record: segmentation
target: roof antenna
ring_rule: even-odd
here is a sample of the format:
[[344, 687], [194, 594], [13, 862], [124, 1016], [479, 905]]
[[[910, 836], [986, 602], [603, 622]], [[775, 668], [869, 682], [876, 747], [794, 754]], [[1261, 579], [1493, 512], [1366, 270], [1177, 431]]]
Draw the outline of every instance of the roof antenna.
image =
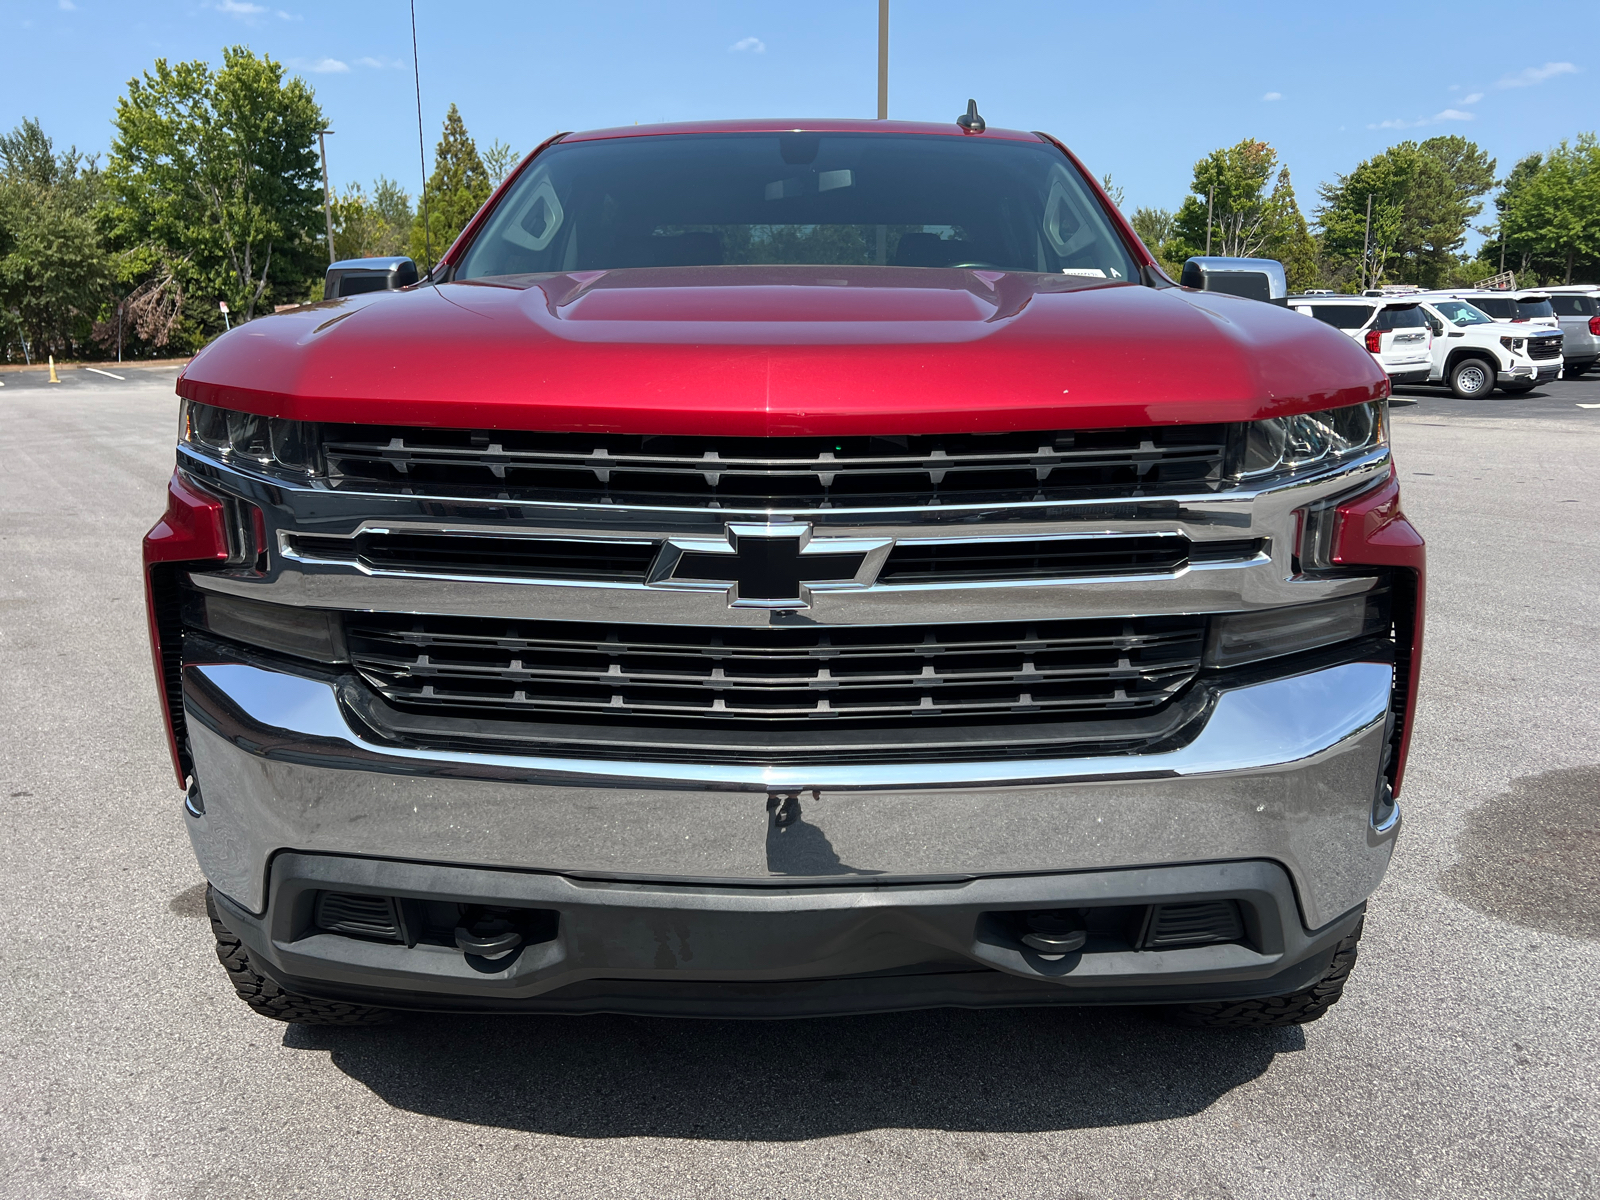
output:
[[975, 99], [969, 99], [966, 113], [956, 119], [956, 124], [967, 134], [982, 134], [986, 128], [986, 122], [979, 113]]
[[422, 109], [420, 95], [420, 76], [415, 19], [415, 0], [411, 0], [410, 8], [414, 66], [414, 75], [416, 89], [419, 141], [419, 158], [422, 174], [422, 189], [418, 199], [424, 221], [426, 272], [431, 275], [433, 265], [431, 255], [431, 229], [429, 221], [426, 189], [427, 179]]

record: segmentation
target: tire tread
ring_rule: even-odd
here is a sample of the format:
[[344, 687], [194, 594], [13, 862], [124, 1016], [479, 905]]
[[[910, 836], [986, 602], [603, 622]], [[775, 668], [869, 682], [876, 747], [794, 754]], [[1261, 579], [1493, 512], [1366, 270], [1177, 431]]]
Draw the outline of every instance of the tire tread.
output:
[[394, 1012], [372, 1006], [315, 998], [288, 991], [254, 969], [242, 941], [220, 920], [212, 890], [208, 885], [206, 893], [206, 907], [216, 944], [216, 954], [238, 996], [258, 1014], [283, 1022], [330, 1026], [362, 1026], [384, 1024], [394, 1019]]
[[1192, 1026], [1222, 1028], [1262, 1028], [1301, 1025], [1320, 1019], [1340, 998], [1358, 957], [1357, 945], [1363, 932], [1364, 919], [1335, 947], [1328, 972], [1311, 987], [1287, 995], [1250, 1000], [1194, 1004], [1179, 1007], [1173, 1014], [1178, 1023]]

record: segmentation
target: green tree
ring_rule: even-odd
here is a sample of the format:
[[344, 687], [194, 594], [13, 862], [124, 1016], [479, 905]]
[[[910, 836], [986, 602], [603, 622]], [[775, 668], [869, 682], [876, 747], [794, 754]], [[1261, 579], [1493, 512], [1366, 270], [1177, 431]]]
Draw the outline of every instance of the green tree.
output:
[[219, 323], [207, 315], [221, 299], [244, 321], [276, 300], [300, 300], [311, 290], [326, 261], [316, 132], [325, 122], [311, 88], [300, 78], [286, 79], [280, 64], [238, 45], [224, 50], [222, 67], [214, 72], [204, 61], [170, 64], [162, 58], [140, 79], [131, 80], [113, 119], [116, 133], [106, 174], [109, 196], [104, 218], [115, 244], [123, 251], [124, 276], [142, 286], [166, 278], [186, 296], [177, 302], [191, 346]]
[[1495, 197], [1496, 221], [1494, 225], [1479, 227], [1486, 240], [1480, 248], [1480, 257], [1496, 265], [1492, 275], [1508, 268], [1526, 272], [1531, 264], [1531, 254], [1523, 254], [1519, 265], [1517, 251], [1511, 251], [1503, 236], [1506, 212], [1515, 202], [1517, 195], [1543, 167], [1542, 153], [1533, 153], [1518, 161], [1501, 185], [1501, 189]]
[[441, 138], [436, 148], [434, 169], [427, 182], [421, 204], [421, 219], [414, 223], [410, 239], [411, 256], [424, 272], [429, 271], [487, 199], [492, 189], [489, 174], [456, 106], [452, 103], [445, 119]]
[[95, 317], [110, 303], [111, 262], [94, 216], [103, 180], [94, 159], [81, 156], [74, 147], [58, 154], [37, 120], [25, 120], [13, 132], [0, 136], [0, 325], [8, 359], [15, 345], [19, 357], [72, 356], [88, 349]]
[[1175, 278], [1181, 270], [1181, 262], [1174, 263], [1164, 251], [1175, 233], [1175, 214], [1169, 210], [1153, 207], [1139, 207], [1129, 220], [1139, 238], [1156, 258], [1165, 271]]
[[408, 254], [411, 232], [415, 218], [410, 195], [395, 181], [381, 175], [374, 183], [372, 205], [389, 232], [389, 237], [380, 253], [395, 255]]
[[498, 186], [518, 163], [519, 157], [509, 144], [503, 143], [497, 139], [482, 153], [482, 159], [492, 187]]
[[[1323, 205], [1317, 212], [1325, 252], [1334, 263], [1355, 268], [1357, 287], [1378, 287], [1386, 277], [1426, 287], [1440, 286], [1450, 277], [1472, 218], [1482, 210], [1478, 198], [1492, 188], [1495, 165], [1473, 142], [1454, 136], [1398, 143], [1321, 189]], [[1370, 232], [1367, 221], [1368, 196], [1371, 200]]]
[[1195, 164], [1190, 191], [1175, 214], [1158, 209], [1142, 209], [1134, 216], [1135, 227], [1170, 273], [1177, 274], [1188, 257], [1210, 253], [1214, 255], [1276, 258], [1284, 264], [1290, 287], [1296, 291], [1322, 284], [1322, 266], [1316, 242], [1298, 205], [1288, 168], [1281, 166], [1271, 144], [1247, 138], [1234, 146], [1218, 149]]
[[1542, 157], [1535, 155], [1530, 169], [1514, 182], [1508, 178], [1501, 218], [1504, 244], [1516, 253], [1521, 271], [1532, 267], [1559, 281], [1570, 284], [1576, 271], [1592, 275], [1600, 263], [1600, 147], [1594, 133], [1584, 133], [1572, 145], [1565, 141]]
[[332, 201], [335, 253], [339, 259], [375, 256], [407, 255], [413, 218], [409, 195], [393, 181], [379, 176], [370, 199], [359, 184], [353, 184]]

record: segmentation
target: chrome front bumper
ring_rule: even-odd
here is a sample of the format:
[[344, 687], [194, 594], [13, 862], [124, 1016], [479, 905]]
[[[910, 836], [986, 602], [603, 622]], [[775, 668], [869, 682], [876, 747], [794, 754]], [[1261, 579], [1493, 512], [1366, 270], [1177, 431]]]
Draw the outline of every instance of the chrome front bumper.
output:
[[1267, 859], [1289, 872], [1304, 927], [1315, 930], [1358, 907], [1379, 883], [1391, 855], [1399, 811], [1373, 825], [1374, 794], [1384, 751], [1392, 669], [1387, 663], [1356, 662], [1219, 692], [1197, 735], [1175, 749], [1135, 755], [972, 762], [803, 766], [638, 762], [430, 750], [381, 743], [346, 712], [334, 683], [234, 661], [184, 667], [184, 699], [199, 788], [185, 818], [200, 864], [210, 882], [244, 912], [265, 913], [271, 860], [285, 851], [521, 870], [579, 879], [794, 888], [796, 884], [867, 889], [992, 877]]

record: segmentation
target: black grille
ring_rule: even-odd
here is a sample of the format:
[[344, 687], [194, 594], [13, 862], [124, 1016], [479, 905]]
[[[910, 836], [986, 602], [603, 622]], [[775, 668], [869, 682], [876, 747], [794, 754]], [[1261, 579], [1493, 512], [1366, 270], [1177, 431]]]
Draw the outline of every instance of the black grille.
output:
[[880, 582], [897, 584], [1069, 577], [1124, 573], [1174, 571], [1188, 562], [1190, 543], [1180, 536], [1132, 536], [1119, 538], [1069, 538], [1026, 541], [951, 543], [908, 543], [894, 547], [879, 577]]
[[734, 438], [571, 434], [324, 425], [322, 439], [330, 482], [335, 488], [452, 496], [579, 502], [728, 507], [840, 507], [942, 503], [1004, 503], [1103, 496], [1134, 497], [1216, 490], [1221, 486], [1229, 426], [1216, 424], [1108, 430], [892, 436]]
[[1562, 337], [1541, 337], [1539, 338], [1529, 338], [1527, 344], [1527, 352], [1530, 359], [1543, 360], [1560, 357], [1562, 353]]
[[1147, 712], [1172, 698], [1199, 670], [1205, 619], [1191, 616], [949, 625], [771, 628], [643, 626], [362, 614], [346, 617], [351, 661], [389, 703], [414, 710], [593, 719], [771, 721], [923, 719], [956, 720], [995, 714], [1075, 715]]
[[371, 568], [433, 574], [643, 582], [658, 545], [652, 541], [634, 542], [446, 534], [363, 533], [354, 539], [297, 534], [291, 540], [296, 553], [317, 559], [359, 562]]

